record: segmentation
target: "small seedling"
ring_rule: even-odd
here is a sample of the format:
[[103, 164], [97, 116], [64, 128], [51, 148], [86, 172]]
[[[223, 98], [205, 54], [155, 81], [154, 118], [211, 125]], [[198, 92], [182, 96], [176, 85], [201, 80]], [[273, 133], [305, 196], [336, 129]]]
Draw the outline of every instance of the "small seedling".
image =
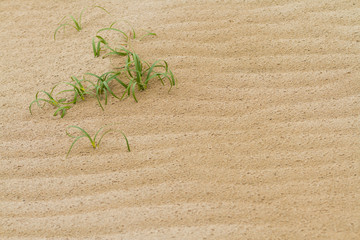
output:
[[[56, 100], [53, 96], [54, 89], [59, 85], [55, 85], [51, 90], [50, 93], [45, 91], [41, 91], [37, 92], [35, 96], [35, 100], [30, 103], [29, 108], [30, 113], [32, 114], [32, 113], [31, 109], [33, 104], [35, 103], [41, 108], [47, 103], [58, 109], [54, 112], [54, 116], [57, 116], [58, 113], [61, 112], [61, 118], [63, 118], [66, 113], [67, 110], [71, 108], [72, 107], [68, 105], [72, 103], [67, 103], [65, 98], [57, 99]], [[42, 93], [47, 97], [47, 99], [43, 98], [39, 98], [39, 94]], [[40, 102], [44, 102], [44, 105], [42, 105], [41, 107]]]
[[100, 55], [101, 49], [102, 51], [101, 47], [101, 44], [105, 45], [109, 44], [105, 41], [105, 39], [100, 36], [97, 35], [96, 37], [98, 40], [97, 45], [95, 42], [95, 38], [92, 39], [92, 43], [93, 49], [94, 57], [99, 57]]
[[135, 95], [135, 87], [138, 86], [138, 89], [141, 91], [145, 90], [150, 80], [154, 78], [158, 78], [163, 85], [166, 78], [170, 83], [170, 87], [169, 92], [172, 87], [176, 85], [176, 80], [172, 72], [168, 67], [167, 62], [163, 60], [159, 60], [155, 62], [150, 66], [147, 62], [143, 62], [135, 52], [130, 52], [127, 56], [126, 63], [124, 68], [126, 73], [129, 81], [128, 85], [121, 98], [121, 99], [126, 95], [130, 96], [131, 94], [136, 102], [138, 101]]
[[[113, 54], [123, 56], [127, 55], [127, 52], [122, 50], [120, 52], [114, 49], [112, 49], [102, 36], [98, 35], [102, 32], [107, 31], [113, 31], [121, 33], [121, 34], [123, 38], [121, 42], [120, 43], [121, 47], [128, 47], [130, 42], [129, 40], [132, 39], [136, 39], [137, 34], [136, 33], [133, 27], [126, 21], [123, 22], [125, 22], [130, 26], [131, 30], [129, 34], [128, 35], [125, 31], [112, 27], [118, 22], [114, 22], [107, 28], [103, 28], [97, 31], [96, 35], [96, 39], [97, 37], [99, 42], [95, 43], [95, 38], [93, 38], [92, 42], [94, 57], [98, 57], [100, 54], [101, 48], [101, 44], [105, 45], [111, 52], [106, 55], [109, 55]], [[139, 42], [147, 36], [156, 36], [156, 34], [152, 32], [148, 31], [144, 31], [147, 32], [139, 38]]]
[[85, 100], [85, 96], [88, 95], [93, 95], [93, 93], [86, 88], [82, 82], [90, 82], [88, 83], [93, 84], [92, 82], [85, 79], [80, 80], [74, 76], [71, 77], [72, 81], [73, 82], [65, 82], [65, 84], [70, 86], [73, 88], [71, 89], [64, 90], [58, 93], [58, 94], [66, 92], [74, 92], [74, 97], [72, 102], [70, 103], [76, 104], [78, 100], [78, 96], [79, 98], [80, 96], [81, 100]]
[[151, 32], [147, 31], [146, 30], [146, 34], [145, 34], [139, 38], [139, 42], [140, 41], [146, 37], [149, 36], [157, 36], [156, 33]]
[[122, 73], [120, 72], [116, 72], [110, 71], [112, 72], [107, 72], [99, 76], [95, 74], [91, 73], [85, 73], [85, 75], [94, 76], [97, 80], [96, 84], [89, 80], [86, 80], [93, 85], [95, 92], [95, 93], [99, 106], [104, 110], [103, 105], [102, 107], [101, 100], [102, 96], [104, 96], [105, 100], [105, 105], [107, 105], [107, 102], [108, 94], [110, 94], [115, 97], [115, 98], [120, 99], [120, 98], [116, 96], [112, 90], [111, 91], [110, 83], [112, 80], [116, 80], [119, 83], [126, 89], [128, 85], [123, 82], [117, 77]]
[[[129, 33], [127, 38], [130, 39], [136, 39], [137, 35], [134, 28], [132, 26], [129, 22], [124, 20], [123, 22], [125, 22], [131, 29], [130, 33]], [[147, 36], [157, 36], [156, 33], [151, 32], [149, 31], [145, 31], [146, 33], [142, 35], [139, 39], [140, 40], [141, 40]], [[112, 23], [109, 28], [111, 28], [118, 22], [116, 21]]]
[[[109, 129], [105, 131], [100, 135], [99, 134], [106, 126], [101, 127], [96, 133], [93, 138], [83, 129], [77, 126], [69, 126], [66, 130], [66, 134], [70, 137], [75, 139], [71, 145], [66, 156], [67, 158], [74, 145], [78, 140], [85, 137], [86, 138], [89, 140], [93, 148], [95, 149], [99, 147], [102, 139], [104, 136], [110, 132], [116, 131], [120, 132], [123, 136], [126, 142], [127, 148], [129, 152], [131, 151], [130, 148], [128, 140], [125, 134], [121, 131], [114, 129]], [[72, 135], [67, 131], [71, 128], [76, 129], [80, 131], [80, 135], [76, 136]], [[99, 139], [97, 142], [97, 138], [99, 135]]]
[[[59, 25], [56, 29], [54, 33], [54, 40], [56, 39], [56, 35], [59, 30], [63, 28], [65, 32], [65, 27], [68, 26], [72, 27], [77, 31], [79, 32], [83, 29], [82, 24], [81, 19], [82, 21], [82, 16], [84, 12], [87, 8], [83, 8], [78, 18], [73, 17], [75, 16], [69, 15], [68, 17], [66, 16], [63, 17], [59, 23]], [[92, 8], [99, 8], [103, 10], [110, 15], [110, 14], [107, 10], [100, 6], [92, 6]]]
[[127, 43], [129, 38], [127, 34], [123, 31], [122, 30], [110, 27], [108, 28], [103, 28], [99, 30], [96, 34], [98, 35], [100, 32], [107, 31], [115, 31], [121, 33], [124, 38], [125, 42], [126, 43]]
[[81, 20], [83, 12], [87, 9], [85, 7], [81, 12], [78, 19], [77, 19], [71, 15], [69, 17], [73, 24], [69, 23], [68, 21], [64, 22], [64, 21], [67, 17], [68, 16], [64, 16], [59, 23], [59, 25], [56, 29], [54, 33], [54, 40], [56, 39], [56, 35], [59, 30], [63, 28], [65, 31], [65, 27], [68, 26], [70, 26], [74, 28], [78, 32], [82, 30], [82, 27]]
[[114, 49], [109, 46], [110, 45], [105, 45], [106, 48], [110, 50], [110, 52], [109, 52], [102, 57], [104, 58], [109, 55], [126, 56], [131, 53], [130, 52], [130, 51], [125, 48], [121, 46], [118, 47], [120, 48]]

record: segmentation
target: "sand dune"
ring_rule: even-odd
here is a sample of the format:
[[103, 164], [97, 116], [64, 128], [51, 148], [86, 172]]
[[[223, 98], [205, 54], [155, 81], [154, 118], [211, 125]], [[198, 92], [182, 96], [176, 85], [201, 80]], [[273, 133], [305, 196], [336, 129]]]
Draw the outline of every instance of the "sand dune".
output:
[[[0, 188], [0, 239], [360, 239], [360, 131], [360, 3], [356, 0], [347, 0], [181, 1], [101, 1], [101, 5], [111, 12], [111, 17], [99, 9], [85, 12], [81, 33], [69, 28], [54, 41], [53, 34], [59, 20], [67, 14], [78, 14], [84, 6], [92, 6], [94, 1], [34, 1], [6, 0], [0, 2], [1, 55]], [[96, 31], [119, 19], [128, 20], [134, 28], [154, 31], [158, 36], [132, 42], [132, 46], [139, 55], [148, 60], [166, 59], [178, 80], [178, 86], [168, 93], [168, 86], [155, 81], [151, 83], [148, 90], [138, 94], [139, 104], [130, 98], [120, 101], [112, 97], [103, 112], [94, 99], [79, 103], [62, 119], [54, 117], [52, 108], [34, 109], [31, 116], [27, 108], [38, 90], [48, 90], [56, 83], [69, 80], [72, 75], [81, 76], [84, 72], [102, 73], [118, 66], [120, 58], [94, 58], [91, 49], [91, 40]], [[64, 157], [71, 142], [64, 132], [68, 125], [79, 125], [93, 133], [106, 123], [116, 123], [127, 135], [133, 151], [127, 153], [124, 141], [116, 134], [109, 134], [99, 149], [94, 150], [84, 140], [74, 147], [68, 159]]]

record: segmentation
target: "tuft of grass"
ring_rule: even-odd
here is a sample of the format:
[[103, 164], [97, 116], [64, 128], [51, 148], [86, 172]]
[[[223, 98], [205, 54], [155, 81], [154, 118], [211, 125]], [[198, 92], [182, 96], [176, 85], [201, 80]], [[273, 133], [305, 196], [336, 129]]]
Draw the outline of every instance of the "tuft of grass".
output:
[[[67, 25], [73, 28], [77, 31], [79, 32], [83, 29], [82, 22], [82, 18], [83, 14], [87, 8], [83, 8], [78, 18], [76, 18], [72, 15], [66, 16], [64, 16], [58, 24], [59, 25], [56, 29], [54, 33], [54, 40], [56, 40], [56, 35], [60, 29], [64, 29], [64, 32]], [[92, 8], [98, 8], [104, 11], [110, 15], [111, 15], [106, 9], [100, 6], [92, 6]]]
[[[101, 32], [110, 31], [114, 31], [120, 33], [122, 37], [120, 44], [123, 47], [128, 47], [130, 44], [130, 39], [136, 39], [137, 35], [133, 27], [126, 21], [123, 21], [128, 24], [130, 28], [130, 33], [125, 33], [128, 31], [124, 31], [118, 28], [112, 27], [118, 22], [113, 22], [109, 27], [98, 30], [96, 34], [96, 39], [97, 37], [99, 42], [95, 43], [95, 38], [93, 38], [92, 43], [94, 55], [94, 57], [98, 57], [100, 54], [101, 48], [101, 44], [105, 45], [111, 52], [106, 55], [114, 54], [123, 56], [127, 54], [122, 51], [120, 55], [118, 52], [111, 48], [107, 42], [103, 37], [99, 35]], [[156, 33], [151, 32], [149, 31], [145, 31], [146, 33], [140, 37], [139, 38], [139, 42], [143, 39], [148, 36], [157, 36]]]
[[[35, 100], [30, 103], [29, 108], [30, 114], [32, 114], [32, 110], [31, 112], [32, 106], [35, 102], [36, 103], [38, 107], [43, 108], [46, 103], [47, 103], [55, 108], [56, 108], [56, 110], [53, 115], [56, 116], [59, 114], [57, 113], [61, 113], [61, 118], [63, 118], [66, 113], [67, 110], [71, 108], [72, 107], [68, 105], [71, 103], [66, 102], [66, 98], [56, 99], [53, 95], [54, 89], [59, 85], [55, 85], [51, 90], [50, 92], [42, 91], [38, 91], [35, 96]], [[45, 95], [44, 98], [39, 97], [39, 94], [42, 93]], [[42, 105], [39, 103], [41, 102], [45, 103]]]
[[165, 60], [159, 60], [155, 61], [151, 66], [146, 62], [141, 60], [139, 56], [134, 52], [130, 52], [127, 56], [126, 63], [124, 67], [124, 71], [128, 74], [126, 75], [129, 80], [129, 82], [121, 98], [132, 95], [135, 101], [138, 102], [135, 93], [135, 89], [137, 85], [138, 90], [143, 91], [147, 88], [149, 81], [155, 78], [159, 80], [165, 86], [164, 80], [168, 80], [170, 84], [169, 92], [172, 87], [176, 85], [176, 80], [171, 70], [169, 69], [168, 64]]
[[[126, 142], [128, 152], [130, 152], [131, 151], [128, 140], [125, 134], [121, 131], [114, 129], [109, 128], [111, 129], [104, 130], [104, 128], [108, 125], [106, 125], [102, 127], [95, 133], [94, 137], [92, 137], [82, 128], [78, 126], [69, 126], [66, 130], [66, 134], [70, 137], [74, 139], [75, 139], [72, 143], [67, 153], [66, 158], [69, 154], [76, 142], [82, 138], [87, 138], [94, 149], [98, 148], [100, 145], [101, 141], [105, 135], [111, 132], [115, 131], [120, 132], [123, 136]], [[75, 129], [80, 132], [80, 135], [74, 135], [70, 134], [68, 130], [71, 128]], [[99, 134], [103, 129], [103, 133], [99, 135]], [[97, 140], [98, 138], [99, 136], [99, 140]]]
[[95, 42], [95, 38], [92, 39], [92, 44], [94, 56], [95, 58], [100, 56], [100, 52], [102, 51], [101, 46], [101, 44], [106, 45], [108, 44], [105, 39], [100, 36], [97, 35], [96, 37], [98, 40], [97, 45]]
[[65, 82], [64, 84], [69, 86], [73, 88], [69, 89], [67, 89], [62, 91], [57, 94], [60, 94], [66, 92], [74, 92], [73, 101], [72, 101], [68, 103], [76, 104], [78, 101], [79, 96], [81, 100], [85, 100], [85, 96], [88, 95], [93, 95], [93, 93], [88, 89], [86, 87], [82, 82], [91, 82], [85, 79], [80, 80], [76, 77], [75, 76], [71, 76], [71, 78], [72, 82]]
[[115, 95], [110, 86], [110, 82], [114, 80], [121, 84], [123, 87], [127, 88], [127, 84], [120, 80], [118, 77], [121, 73], [122, 72], [115, 72], [111, 71], [103, 74], [99, 76], [95, 74], [91, 73], [85, 73], [85, 75], [91, 76], [96, 78], [97, 79], [96, 83], [93, 82], [89, 80], [86, 80], [93, 86], [98, 103], [100, 107], [101, 107], [103, 111], [104, 109], [101, 103], [101, 99], [104, 98], [105, 102], [104, 102], [106, 106], [108, 97], [109, 94], [113, 96], [118, 99], [120, 99], [119, 97]]
[[[108, 85], [110, 80], [114, 79], [120, 83], [125, 89], [121, 98], [122, 99], [127, 96], [132, 96], [137, 103], [138, 101], [135, 92], [137, 88], [139, 91], [143, 91], [147, 89], [148, 83], [153, 79], [159, 79], [163, 86], [167, 80], [170, 84], [169, 92], [172, 87], [176, 85], [176, 80], [173, 73], [169, 68], [168, 63], [164, 60], [157, 60], [151, 65], [144, 61], [140, 59], [139, 55], [133, 52], [122, 46], [117, 49], [113, 49], [107, 45], [104, 46], [110, 50], [105, 56], [110, 55], [126, 56], [125, 64], [119, 68], [117, 73], [109, 72], [99, 76], [89, 73], [86, 74], [96, 77], [99, 81], [95, 84], [93, 84], [96, 90], [96, 95], [100, 106], [103, 110], [103, 108], [100, 102], [100, 98], [103, 93], [105, 93], [105, 105], [107, 101], [107, 90], [112, 95], [117, 98], [118, 98], [115, 94], [111, 93]], [[120, 80], [117, 76], [121, 73], [126, 76], [127, 82], [126, 84], [124, 80]], [[111, 73], [112, 75], [108, 75]]]
[[96, 37], [99, 39], [97, 45], [95, 42], [94, 37], [92, 43], [94, 56], [95, 58], [100, 56], [100, 52], [102, 51], [101, 44], [103, 44], [105, 48], [106, 48], [111, 51], [107, 53], [102, 57], [104, 58], [107, 56], [112, 55], [125, 56], [129, 54], [129, 51], [125, 48], [122, 46], [121, 46], [118, 48], [111, 48], [107, 43], [102, 37], [97, 35]]
[[[56, 39], [56, 35], [59, 30], [63, 28], [65, 32], [65, 27], [68, 26], [72, 27], [78, 32], [82, 30], [82, 26], [81, 19], [83, 14], [86, 9], [85, 7], [81, 12], [78, 19], [77, 17], [77, 19], [71, 15], [67, 18], [69, 18], [67, 21], [63, 22], [67, 17], [68, 16], [64, 16], [59, 23], [59, 25], [56, 29], [54, 33], [54, 40]], [[69, 24], [69, 20], [71, 20], [70, 22]], [[72, 21], [72, 25], [71, 23]]]

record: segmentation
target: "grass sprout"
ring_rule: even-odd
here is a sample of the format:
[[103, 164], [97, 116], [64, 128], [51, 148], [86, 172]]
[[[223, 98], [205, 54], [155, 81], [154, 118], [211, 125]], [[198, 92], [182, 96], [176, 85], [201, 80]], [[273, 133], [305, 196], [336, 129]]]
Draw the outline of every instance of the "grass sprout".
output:
[[[46, 103], [52, 106], [57, 109], [54, 113], [54, 117], [61, 113], [61, 118], [63, 118], [67, 111], [75, 104], [80, 100], [78, 99], [85, 100], [85, 95], [89, 95], [96, 96], [88, 87], [83, 84], [86, 82], [90, 82], [90, 86], [92, 83], [84, 78], [80, 80], [74, 76], [71, 77], [72, 82], [63, 82], [64, 85], [72, 87], [70, 89], [66, 89], [59, 92], [55, 94], [55, 90], [61, 83], [56, 85], [52, 88], [50, 92], [45, 91], [41, 91], [37, 92], [35, 96], [35, 100], [30, 103], [29, 108], [30, 113], [32, 114], [32, 105], [36, 103], [38, 107], [43, 108]], [[72, 100], [68, 100], [64, 97], [58, 97], [58, 96], [68, 92], [73, 93]], [[44, 95], [42, 98], [40, 94]], [[42, 101], [43, 105], [40, 104]]]
[[113, 55], [122, 56], [126, 56], [130, 54], [130, 51], [123, 47], [124, 46], [119, 46], [119, 48], [112, 48], [108, 45], [105, 45], [106, 48], [110, 50], [110, 52], [109, 52], [102, 57], [105, 58], [106, 56]]
[[85, 96], [88, 95], [93, 95], [93, 93], [81, 82], [87, 82], [91, 84], [93, 84], [92, 82], [85, 79], [80, 80], [74, 76], [71, 77], [72, 82], [65, 82], [65, 84], [73, 88], [71, 89], [64, 90], [58, 93], [59, 94], [66, 92], [74, 92], [73, 102], [72, 100], [71, 103], [76, 104], [78, 100], [78, 98], [79, 96], [81, 100], [85, 100]]
[[110, 27], [108, 28], [103, 28], [99, 30], [98, 30], [96, 34], [98, 35], [100, 32], [107, 31], [115, 31], [121, 33], [121, 34], [123, 37], [125, 41], [126, 44], [128, 42], [129, 36], [123, 31], [119, 29]]
[[[106, 134], [116, 131], [116, 132], [120, 132], [123, 136], [126, 142], [128, 152], [130, 152], [131, 151], [128, 140], [125, 134], [121, 131], [115, 129], [109, 128], [111, 129], [106, 129], [107, 125], [106, 125], [102, 127], [95, 133], [94, 137], [92, 137], [82, 128], [78, 126], [69, 126], [66, 130], [66, 134], [70, 137], [74, 139], [67, 153], [66, 157], [68, 157], [68, 156], [76, 142], [82, 138], [87, 138], [94, 149], [98, 148], [100, 145], [101, 141]], [[74, 129], [81, 133], [78, 135], [74, 135], [69, 133], [68, 129]]]
[[[64, 16], [59, 23], [59, 25], [56, 29], [54, 33], [54, 40], [56, 39], [56, 35], [59, 30], [63, 28], [65, 32], [65, 27], [68, 26], [72, 27], [78, 32], [82, 30], [82, 28], [81, 19], [83, 14], [86, 9], [85, 7], [81, 12], [78, 18], [77, 19], [71, 15], [68, 18], [69, 18], [68, 21], [63, 22], [66, 18], [67, 20], [67, 16]], [[71, 20], [71, 21], [69, 24], [69, 20]], [[73, 24], [71, 24], [72, 21]]]
[[151, 31], [146, 31], [146, 33], [142, 35], [139, 39], [139, 41], [140, 41], [146, 37], [149, 36], [157, 36], [156, 33], [150, 32]]
[[98, 35], [95, 37], [99, 40], [97, 41], [99, 42], [95, 43], [95, 38], [92, 39], [92, 45], [93, 49], [94, 57], [99, 57], [100, 55], [101, 50], [102, 52], [101, 44], [106, 45], [108, 44], [105, 39]]
[[139, 91], [143, 91], [147, 88], [149, 81], [155, 78], [159, 80], [164, 85], [164, 81], [168, 80], [170, 84], [169, 92], [172, 87], [176, 85], [176, 80], [171, 70], [169, 69], [168, 64], [165, 60], [159, 60], [155, 61], [151, 66], [146, 62], [142, 61], [138, 55], [134, 52], [130, 52], [127, 56], [126, 63], [124, 67], [124, 70], [127, 74], [129, 81], [128, 85], [121, 98], [132, 95], [135, 101], [138, 102], [135, 93], [136, 85]]
[[[105, 45], [108, 49], [113, 50], [105, 40], [104, 38], [99, 35], [101, 33], [107, 31], [114, 31], [120, 33], [122, 37], [122, 40], [120, 41], [120, 45], [124, 47], [128, 47], [130, 43], [130, 39], [136, 39], [137, 35], [133, 27], [126, 21], [123, 22], [127, 23], [130, 28], [130, 32], [126, 33], [127, 31], [116, 28], [113, 26], [118, 22], [113, 22], [109, 27], [98, 30], [96, 34], [96, 39], [97, 37], [99, 42], [95, 43], [95, 38], [93, 38], [92, 45], [93, 47], [94, 57], [98, 57], [100, 55], [101, 47], [101, 43]], [[145, 31], [146, 33], [142, 35], [139, 39], [140, 41], [146, 37], [149, 36], [156, 36], [156, 33], [151, 32], [149, 31]], [[120, 55], [115, 51], [111, 51], [110, 54], [115, 54]], [[122, 56], [124, 56], [124, 54], [122, 51]]]
[[[64, 16], [58, 24], [59, 25], [56, 29], [54, 33], [54, 41], [56, 38], [56, 36], [59, 30], [64, 29], [64, 32], [67, 25], [68, 26], [73, 28], [77, 31], [80, 32], [82, 29], [83, 28], [82, 23], [82, 17], [87, 8], [83, 8], [78, 18], [76, 18], [72, 15], [66, 16]], [[106, 9], [100, 6], [95, 6], [97, 5], [91, 7], [94, 8], [98, 8], [104, 11], [110, 15], [111, 15]]]
[[114, 80], [121, 84], [125, 89], [129, 86], [118, 78], [118, 77], [121, 73], [121, 71], [117, 72], [110, 71], [103, 74], [99, 76], [95, 74], [91, 73], [85, 73], [85, 75], [91, 76], [96, 78], [97, 79], [96, 83], [93, 82], [89, 80], [87, 80], [93, 87], [95, 91], [95, 95], [97, 99], [99, 106], [104, 110], [103, 106], [101, 103], [101, 99], [105, 98], [104, 99], [104, 104], [107, 105], [107, 101], [108, 97], [109, 94], [118, 99], [120, 99], [119, 97], [115, 95], [110, 86], [110, 82]]
[[[136, 34], [135, 30], [129, 22], [125, 20], [121, 21], [124, 22], [130, 27], [130, 33], [126, 36], [128, 36], [128, 39], [136, 39], [138, 35]], [[155, 33], [148, 31], [145, 30], [146, 33], [144, 34], [140, 37], [137, 39], [141, 40], [147, 36], [157, 36], [156, 33]], [[117, 22], [118, 24], [118, 21], [117, 21], [113, 22], [110, 26], [111, 29]]]
[[[35, 102], [38, 106], [38, 107], [43, 108], [46, 103], [47, 103], [57, 109], [54, 113], [54, 116], [57, 116], [59, 112], [60, 114], [61, 112], [61, 118], [63, 118], [66, 113], [67, 110], [71, 108], [70, 103], [66, 102], [66, 98], [56, 99], [53, 95], [54, 89], [59, 85], [55, 85], [51, 90], [50, 92], [42, 91], [37, 92], [35, 96], [35, 100], [30, 103], [29, 108], [30, 114], [32, 114], [32, 106]], [[39, 97], [39, 93], [40, 94], [43, 93], [44, 97]], [[41, 102], [45, 103], [42, 105], [39, 103]]]

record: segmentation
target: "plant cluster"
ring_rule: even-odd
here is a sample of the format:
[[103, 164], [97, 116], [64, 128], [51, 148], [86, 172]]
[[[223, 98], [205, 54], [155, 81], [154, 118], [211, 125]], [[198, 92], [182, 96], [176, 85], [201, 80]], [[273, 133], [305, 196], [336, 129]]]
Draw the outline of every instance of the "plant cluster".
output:
[[[115, 27], [116, 22], [113, 22], [109, 27], [98, 30], [95, 37], [92, 40], [92, 48], [94, 57], [99, 57], [103, 51], [107, 51], [103, 58], [110, 55], [121, 56], [124, 61], [123, 65], [113, 70], [104, 73], [100, 75], [88, 72], [80, 79], [75, 76], [70, 77], [71, 81], [67, 82], [62, 82], [54, 86], [49, 92], [44, 90], [36, 93], [35, 98], [29, 105], [29, 110], [32, 115], [32, 107], [35, 103], [38, 107], [42, 108], [47, 104], [55, 108], [54, 116], [60, 115], [61, 119], [65, 116], [68, 110], [72, 108], [78, 101], [82, 101], [90, 97], [96, 98], [99, 107], [104, 110], [103, 104], [107, 105], [109, 95], [120, 100], [132, 96], [137, 103], [136, 91], [143, 91], [147, 89], [148, 84], [152, 79], [156, 79], [160, 81], [163, 86], [168, 81], [170, 85], [169, 92], [172, 87], [176, 85], [176, 80], [166, 61], [164, 60], [158, 60], [151, 64], [143, 60], [133, 51], [129, 47], [131, 39], [136, 39], [138, 35], [130, 25], [131, 30], [129, 34]], [[68, 136], [75, 139], [69, 149], [67, 157], [75, 144], [79, 139], [87, 137], [94, 149], [98, 147], [103, 137], [110, 132], [118, 130], [112, 129], [104, 130], [105, 126], [99, 129], [93, 138], [83, 129], [77, 126], [69, 126], [66, 132]], [[59, 30], [68, 26], [74, 27], [79, 32], [82, 28], [81, 19], [86, 8], [84, 8], [77, 19], [70, 15], [68, 18], [64, 17], [60, 22], [54, 33], [54, 40]], [[114, 31], [120, 33], [121, 37], [121, 41], [118, 47], [113, 47], [100, 34], [106, 31]], [[117, 84], [122, 90], [122, 94], [118, 96], [115, 94], [113, 89]], [[80, 131], [81, 135], [72, 135], [67, 131], [71, 128]], [[156, 36], [156, 34], [151, 32], [145, 32], [147, 33], [137, 38], [140, 40], [147, 36]], [[126, 141], [128, 152], [130, 148], [126, 135], [121, 132]], [[107, 10], [99, 6], [93, 6], [93, 8], [99, 8], [110, 14]], [[100, 139], [96, 141], [99, 135]]]
[[[137, 103], [136, 90], [143, 91], [147, 89], [148, 84], [152, 79], [156, 79], [160, 81], [162, 85], [165, 85], [165, 81], [169, 82], [170, 86], [169, 92], [176, 83], [176, 80], [171, 70], [169, 69], [168, 64], [165, 60], [158, 60], [151, 64], [144, 61], [134, 52], [132, 52], [123, 47], [119, 50], [112, 49], [109, 47], [112, 51], [111, 53], [125, 57], [123, 66], [117, 68], [117, 71], [112, 71], [106, 72], [99, 76], [93, 73], [85, 73], [82, 79], [79, 79], [75, 76], [71, 76], [71, 81], [62, 83], [68, 88], [66, 89], [55, 93], [55, 90], [60, 84], [55, 85], [50, 92], [44, 91], [37, 92], [35, 96], [35, 100], [30, 103], [29, 108], [30, 113], [32, 113], [32, 106], [36, 103], [38, 107], [42, 108], [46, 103], [56, 108], [54, 115], [55, 116], [61, 113], [61, 118], [63, 118], [68, 110], [80, 100], [85, 100], [86, 97], [95, 97], [101, 109], [104, 110], [102, 100], [106, 106], [107, 104], [109, 95], [121, 100], [131, 95]], [[113, 92], [114, 83], [115, 81], [122, 89], [122, 96], [118, 96]], [[72, 93], [69, 99], [69, 97], [64, 93]], [[43, 105], [40, 104], [42, 101]]]

